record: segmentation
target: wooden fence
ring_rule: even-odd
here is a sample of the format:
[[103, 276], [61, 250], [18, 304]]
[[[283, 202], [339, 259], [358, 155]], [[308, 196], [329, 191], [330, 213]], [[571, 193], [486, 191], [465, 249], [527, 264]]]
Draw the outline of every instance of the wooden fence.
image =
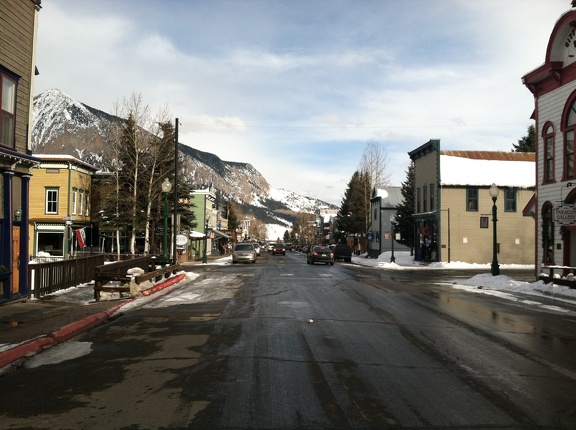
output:
[[107, 256], [104, 254], [97, 254], [85, 257], [58, 261], [33, 263], [29, 264], [29, 278], [31, 285], [31, 293], [34, 298], [39, 298], [45, 295], [64, 289], [93, 281], [95, 272], [95, 267], [104, 264]]

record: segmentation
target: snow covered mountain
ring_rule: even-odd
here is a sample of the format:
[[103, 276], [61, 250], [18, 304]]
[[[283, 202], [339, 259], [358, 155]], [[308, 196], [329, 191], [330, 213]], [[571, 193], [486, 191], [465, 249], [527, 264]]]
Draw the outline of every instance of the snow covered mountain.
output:
[[[317, 207], [335, 207], [328, 203], [315, 199], [311, 199], [286, 190], [272, 188], [263, 176], [249, 163], [224, 161], [215, 155], [181, 144], [179, 148], [184, 157], [184, 169], [191, 177], [191, 182], [200, 189], [210, 186], [225, 198], [240, 204], [247, 213], [251, 213], [266, 224], [278, 224], [289, 228], [296, 212], [313, 213]], [[51, 89], [34, 97], [33, 112], [32, 149], [36, 153], [68, 154], [97, 167], [102, 167], [105, 156], [106, 143], [111, 123], [121, 119], [82, 103], [56, 89]]]

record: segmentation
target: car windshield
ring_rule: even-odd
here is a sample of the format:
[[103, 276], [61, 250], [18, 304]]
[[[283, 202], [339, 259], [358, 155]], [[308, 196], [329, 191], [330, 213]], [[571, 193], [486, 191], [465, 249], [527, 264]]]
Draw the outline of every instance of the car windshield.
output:
[[254, 249], [253, 245], [251, 244], [237, 244], [235, 248], [236, 251], [253, 251]]

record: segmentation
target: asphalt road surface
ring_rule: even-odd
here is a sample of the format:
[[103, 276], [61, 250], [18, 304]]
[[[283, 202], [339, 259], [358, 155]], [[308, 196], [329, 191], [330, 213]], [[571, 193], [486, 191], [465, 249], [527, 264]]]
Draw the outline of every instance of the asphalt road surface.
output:
[[341, 263], [334, 265], [307, 265], [303, 254], [288, 252], [286, 256], [263, 254], [256, 264], [203, 267], [200, 278], [87, 334], [44, 353], [27, 362], [25, 367], [0, 377], [0, 428], [9, 429], [356, 429], [576, 429], [576, 310], [568, 304], [547, 303], [520, 296], [515, 300], [457, 289], [449, 284], [463, 275], [456, 272], [424, 271], [390, 271]]

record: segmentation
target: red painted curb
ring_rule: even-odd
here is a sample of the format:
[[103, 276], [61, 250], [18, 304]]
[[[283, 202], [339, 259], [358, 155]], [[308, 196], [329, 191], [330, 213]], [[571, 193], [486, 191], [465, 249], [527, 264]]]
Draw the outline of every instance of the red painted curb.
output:
[[98, 325], [109, 317], [108, 312], [100, 312], [96, 314], [91, 315], [83, 319], [67, 325], [55, 331], [51, 334], [49, 336], [53, 338], [58, 342], [63, 342], [71, 338], [84, 331], [86, 331]]
[[148, 289], [143, 291], [141, 291], [141, 295], [148, 296], [157, 292], [180, 281], [181, 280], [186, 276], [185, 274], [182, 274], [175, 276], [159, 283]]
[[[83, 319], [67, 325], [45, 336], [22, 344], [4, 352], [0, 352], [0, 369], [25, 356], [31, 353], [37, 353], [45, 349], [70, 339], [79, 334], [99, 325], [123, 307], [136, 299], [131, 299], [123, 303], [107, 310], [89, 316]], [[148, 296], [176, 283], [185, 278], [186, 274], [181, 274], [164, 281], [147, 290], [141, 292], [143, 295]]]
[[54, 345], [58, 342], [56, 340], [50, 337], [43, 337], [18, 346], [2, 353], [0, 353], [0, 368], [2, 368], [21, 358], [22, 358], [31, 353], [37, 353], [46, 348]]

